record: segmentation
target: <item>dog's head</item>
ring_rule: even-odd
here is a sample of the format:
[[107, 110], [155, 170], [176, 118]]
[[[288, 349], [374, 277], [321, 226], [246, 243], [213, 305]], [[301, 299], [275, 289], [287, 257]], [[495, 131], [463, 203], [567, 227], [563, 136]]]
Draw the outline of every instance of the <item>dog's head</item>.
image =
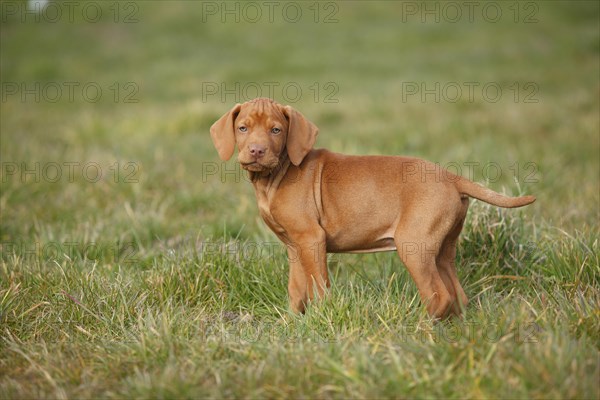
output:
[[283, 106], [270, 99], [264, 98], [258, 98], [248, 102], [236, 105], [210, 127], [211, 137], [221, 159], [225, 161], [232, 157], [236, 143], [238, 148], [238, 161], [244, 169], [254, 172], [269, 172], [278, 166], [282, 157], [287, 153], [292, 164], [298, 166], [314, 145], [318, 132], [318, 128], [301, 114], [289, 106]]

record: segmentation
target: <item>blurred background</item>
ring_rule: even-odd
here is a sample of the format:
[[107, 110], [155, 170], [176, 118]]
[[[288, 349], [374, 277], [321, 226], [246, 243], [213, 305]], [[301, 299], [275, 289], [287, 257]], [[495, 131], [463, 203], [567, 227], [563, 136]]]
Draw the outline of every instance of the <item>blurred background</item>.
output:
[[295, 107], [321, 128], [317, 146], [354, 154], [403, 154], [429, 159], [501, 191], [536, 194], [538, 201], [528, 213], [568, 230], [596, 223], [598, 215], [599, 131], [599, 59], [598, 4], [594, 2], [477, 2], [473, 4], [434, 2], [279, 2], [273, 3], [160, 1], [154, 2], [28, 2], [2, 2], [1, 72], [2, 86], [2, 241], [30, 235], [62, 235], [85, 223], [96, 235], [131, 235], [133, 217], [139, 238], [167, 237], [198, 230], [207, 236], [222, 231], [225, 223], [234, 234], [252, 235], [260, 229], [251, 186], [235, 182], [245, 177], [240, 172], [220, 175], [236, 168], [235, 163], [221, 164], [209, 140], [208, 127], [235, 104], [261, 95]]
[[[0, 1], [0, 398], [188, 397], [325, 398], [433, 397], [448, 398], [598, 398], [599, 288], [598, 234], [600, 179], [600, 7], [598, 1], [395, 1], [256, 1]], [[344, 153], [418, 156], [435, 162], [454, 172], [508, 194], [534, 194], [538, 201], [524, 209], [500, 211], [474, 201], [458, 248], [459, 276], [471, 301], [465, 321], [471, 334], [450, 340], [435, 333], [455, 323], [435, 324], [425, 316], [413, 283], [395, 254], [332, 256], [329, 267], [334, 285], [328, 298], [299, 319], [287, 313], [287, 259], [281, 246], [259, 217], [252, 186], [233, 160], [222, 164], [210, 141], [209, 126], [237, 103], [263, 96], [294, 107], [321, 128], [316, 146]], [[256, 327], [274, 329], [278, 335], [242, 340], [235, 332]], [[489, 326], [500, 334], [489, 340]]]

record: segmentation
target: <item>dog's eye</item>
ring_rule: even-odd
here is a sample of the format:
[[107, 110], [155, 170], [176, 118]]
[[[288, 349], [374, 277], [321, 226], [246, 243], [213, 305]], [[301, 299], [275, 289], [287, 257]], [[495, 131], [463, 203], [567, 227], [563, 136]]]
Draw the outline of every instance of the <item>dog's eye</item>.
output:
[[276, 128], [272, 128], [271, 132], [274, 134], [279, 134], [281, 131], [281, 129], [274, 127]]
[[238, 129], [241, 132], [247, 132], [247, 127], [243, 126], [239, 126]]

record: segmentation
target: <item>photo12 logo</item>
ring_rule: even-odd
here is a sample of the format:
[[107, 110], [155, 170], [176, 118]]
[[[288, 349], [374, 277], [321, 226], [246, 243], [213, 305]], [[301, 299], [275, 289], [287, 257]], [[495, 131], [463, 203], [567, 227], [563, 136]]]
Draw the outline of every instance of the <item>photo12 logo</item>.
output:
[[242, 103], [258, 97], [265, 97], [273, 99], [281, 99], [287, 103], [295, 103], [301, 100], [310, 100], [316, 103], [338, 103], [339, 85], [335, 82], [314, 82], [308, 85], [297, 82], [281, 82], [270, 81], [266, 82], [202, 82], [202, 102], [217, 101], [224, 103]]
[[104, 260], [124, 264], [138, 262], [137, 256], [139, 251], [139, 246], [134, 242], [122, 242], [118, 241], [112, 242], [50, 241], [46, 242], [2, 241], [0, 244], [0, 259], [5, 260], [11, 257], [18, 257], [29, 262], [49, 262], [49, 263], [66, 261], [83, 260], [94, 262]]
[[496, 103], [504, 99], [517, 103], [539, 103], [537, 96], [539, 90], [539, 85], [535, 82], [514, 82], [509, 85], [502, 85], [497, 82], [477, 82], [473, 81], [463, 82], [426, 82], [404, 81], [401, 86], [402, 102], [405, 103], [411, 102], [456, 103], [460, 101], [471, 103], [482, 101], [488, 103]]
[[438, 324], [432, 327], [421, 324], [408, 324], [400, 327], [398, 334], [401, 341], [413, 341], [441, 343], [459, 343], [465, 341], [472, 343], [478, 342], [489, 343], [497, 343], [501, 341], [512, 340], [515, 344], [534, 343], [538, 342], [538, 334], [540, 330], [539, 326], [534, 322], [527, 322], [505, 327], [495, 323], [490, 323], [458, 322], [450, 325]]
[[539, 3], [528, 1], [511, 2], [507, 1], [402, 1], [401, 19], [403, 23], [409, 22], [432, 23], [456, 23], [465, 22], [472, 23], [481, 21], [488, 23], [497, 23], [503, 20], [511, 21], [516, 24], [519, 23], [525, 24], [538, 23]]
[[85, 162], [73, 161], [66, 161], [64, 162], [2, 162], [0, 165], [0, 181], [3, 183], [11, 182], [30, 183], [38, 183], [42, 182], [51, 183], [56, 183], [61, 182], [72, 183], [76, 181], [82, 181], [88, 183], [95, 183], [102, 180], [117, 183], [139, 183], [140, 165], [135, 162], [115, 162], [103, 168], [100, 163], [92, 161]]
[[202, 1], [202, 22], [205, 23], [213, 21], [217, 21], [223, 23], [256, 23], [263, 22], [274, 23], [278, 22], [293, 23], [304, 21], [329, 24], [338, 22], [339, 5], [334, 2], [292, 2], [267, 1], [261, 2], [247, 1], [226, 1], [218, 2]]
[[102, 99], [116, 103], [138, 103], [139, 85], [135, 82], [112, 82], [108, 84], [103, 84], [91, 81], [85, 82], [70, 81], [54, 82], [12, 82], [2, 82], [2, 95], [1, 99], [2, 103], [10, 101], [19, 101], [23, 103], [55, 103], [62, 102], [73, 103], [77, 102], [96, 103], [100, 102]]
[[103, 20], [118, 23], [135, 23], [139, 22], [139, 6], [135, 1], [51, 1], [45, 0], [9, 1], [0, 2], [1, 19], [3, 23], [7, 22], [11, 20], [23, 23], [31, 22], [40, 23], [57, 23], [62, 22], [73, 23], [78, 22], [97, 23]]

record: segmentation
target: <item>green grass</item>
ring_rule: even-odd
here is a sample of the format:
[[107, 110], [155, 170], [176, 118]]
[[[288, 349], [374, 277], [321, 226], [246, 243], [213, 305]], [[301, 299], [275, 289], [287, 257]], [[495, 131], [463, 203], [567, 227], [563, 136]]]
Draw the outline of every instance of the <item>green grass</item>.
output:
[[[24, 21], [2, 8], [0, 66], [3, 96], [0, 123], [0, 246], [0, 398], [258, 397], [277, 398], [419, 397], [468, 398], [599, 398], [600, 367], [599, 154], [600, 60], [599, 8], [596, 2], [539, 2], [535, 24], [513, 23], [509, 3], [501, 3], [506, 17], [497, 22], [421, 23], [418, 16], [403, 22], [402, 3], [340, 2], [335, 24], [312, 23], [308, 2], [303, 5], [307, 17], [298, 22], [221, 23], [218, 16], [203, 22], [201, 2], [141, 2], [136, 12], [137, 24], [113, 23], [109, 2], [100, 21], [90, 24], [77, 14], [74, 22]], [[208, 134], [208, 127], [236, 101], [202, 94], [203, 83], [228, 84], [298, 83], [304, 94], [293, 105], [321, 128], [317, 146], [354, 154], [401, 154], [422, 157], [469, 173], [467, 163], [475, 162], [472, 178], [502, 192], [536, 194], [537, 203], [520, 210], [500, 210], [474, 200], [459, 245], [459, 275], [470, 300], [464, 319], [433, 323], [426, 315], [412, 281], [395, 253], [329, 256], [333, 286], [328, 296], [300, 317], [290, 314], [287, 304], [287, 259], [282, 247], [259, 218], [252, 187], [240, 173], [221, 179], [207, 168], [235, 168], [235, 163], [220, 164]], [[494, 104], [477, 94], [473, 102], [423, 101], [416, 95], [403, 102], [403, 83], [500, 83], [504, 96]], [[9, 84], [98, 83], [104, 96], [94, 104], [78, 95], [55, 103], [6, 94]], [[23, 163], [28, 168], [60, 163], [63, 174], [59, 180], [20, 175]], [[530, 81], [537, 85], [536, 103], [515, 102], [510, 88], [516, 81], [522, 98]], [[104, 174], [96, 183], [82, 176], [80, 166], [96, 163]], [[124, 102], [127, 82], [137, 85], [136, 103]], [[337, 103], [324, 102], [327, 82], [335, 83]], [[492, 180], [487, 165], [500, 166], [502, 174]], [[79, 163], [71, 181], [64, 163]], [[116, 103], [110, 86], [117, 82], [121, 88]], [[316, 102], [310, 88], [316, 82], [320, 89]], [[275, 100], [287, 102], [277, 90]]]

